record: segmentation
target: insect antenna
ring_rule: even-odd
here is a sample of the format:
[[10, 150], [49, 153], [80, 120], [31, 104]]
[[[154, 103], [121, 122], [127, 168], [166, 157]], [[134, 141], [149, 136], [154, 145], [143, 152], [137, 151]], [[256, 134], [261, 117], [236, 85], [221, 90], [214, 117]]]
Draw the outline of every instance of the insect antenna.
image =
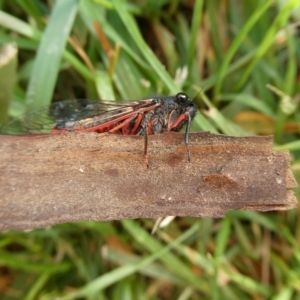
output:
[[197, 102], [196, 101], [196, 100], [201, 93], [202, 93], [203, 89], [202, 87], [200, 90], [193, 99], [193, 101]]

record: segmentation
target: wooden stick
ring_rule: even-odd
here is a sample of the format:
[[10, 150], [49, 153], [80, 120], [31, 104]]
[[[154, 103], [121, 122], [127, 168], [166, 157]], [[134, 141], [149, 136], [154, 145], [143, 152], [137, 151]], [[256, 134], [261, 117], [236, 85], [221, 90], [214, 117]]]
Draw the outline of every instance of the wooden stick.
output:
[[212, 134], [208, 132], [191, 133], [190, 140], [191, 163], [187, 162], [187, 151], [184, 142], [184, 134], [176, 133], [149, 136], [148, 152], [150, 168], [147, 169], [143, 154], [143, 137], [114, 135], [100, 136], [94, 133], [70, 133], [58, 135], [38, 136], [0, 136], [0, 229], [27, 229], [44, 227], [60, 223], [88, 220], [98, 221], [117, 220], [132, 218], [154, 218], [166, 216], [223, 217], [227, 211], [241, 209], [263, 211], [292, 209], [296, 207], [297, 201], [291, 189], [298, 186], [289, 168], [289, 155], [288, 151], [277, 152], [272, 150], [272, 137], [234, 137]]

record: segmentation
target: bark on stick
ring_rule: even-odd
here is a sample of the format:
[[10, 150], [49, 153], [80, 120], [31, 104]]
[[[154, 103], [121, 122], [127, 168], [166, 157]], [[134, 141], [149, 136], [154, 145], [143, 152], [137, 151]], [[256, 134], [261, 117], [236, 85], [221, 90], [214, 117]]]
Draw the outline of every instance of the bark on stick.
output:
[[187, 163], [187, 152], [184, 142], [184, 135], [180, 133], [172, 133], [150, 136], [148, 148], [150, 168], [146, 167], [143, 151], [144, 137], [111, 135], [102, 136], [92, 133], [70, 133], [58, 135], [38, 136], [0, 136], [0, 230], [40, 228], [60, 223], [88, 220], [98, 221], [119, 220], [131, 218], [155, 218], [172, 215], [202, 217], [224, 217], [228, 210], [254, 210], [258, 211], [285, 210], [296, 208], [297, 201], [291, 188], [295, 188], [297, 184], [289, 168], [290, 157], [288, 151], [272, 151], [272, 137], [235, 137], [212, 134], [208, 132], [192, 133], [190, 139], [191, 162]]

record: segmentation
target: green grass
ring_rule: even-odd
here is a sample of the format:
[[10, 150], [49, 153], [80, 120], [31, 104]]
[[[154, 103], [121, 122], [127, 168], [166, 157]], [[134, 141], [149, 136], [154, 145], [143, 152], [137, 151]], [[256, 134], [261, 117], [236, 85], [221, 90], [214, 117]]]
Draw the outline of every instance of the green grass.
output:
[[[193, 124], [193, 131], [207, 130], [233, 135], [249, 135], [274, 134], [274, 149], [291, 151], [291, 168], [300, 183], [300, 106], [299, 98], [300, 42], [299, 38], [300, 4], [298, 0], [280, 1], [269, 0], [181, 1], [67, 0], [18, 0], [14, 1], [2, 0], [0, 4], [0, 41], [2, 45], [12, 43], [18, 48], [18, 73], [15, 72], [16, 57], [12, 56], [12, 68], [7, 71], [7, 66], [0, 66], [1, 83], [7, 80], [6, 91], [0, 95], [0, 123], [27, 110], [47, 105], [52, 101], [77, 98], [124, 99], [137, 99], [156, 94], [174, 94], [181, 90], [194, 97], [201, 91], [197, 101], [200, 111]], [[179, 299], [300, 299], [300, 226], [299, 209], [286, 212], [261, 213], [244, 211], [232, 211], [224, 220], [177, 218], [166, 228], [158, 231], [154, 237], [150, 233], [155, 220], [142, 220], [100, 223], [87, 222], [60, 225], [28, 232], [8, 232], [0, 234], [0, 291], [1, 299]], [[9, 102], [9, 112], [4, 113]], [[299, 188], [296, 192], [299, 199]]]

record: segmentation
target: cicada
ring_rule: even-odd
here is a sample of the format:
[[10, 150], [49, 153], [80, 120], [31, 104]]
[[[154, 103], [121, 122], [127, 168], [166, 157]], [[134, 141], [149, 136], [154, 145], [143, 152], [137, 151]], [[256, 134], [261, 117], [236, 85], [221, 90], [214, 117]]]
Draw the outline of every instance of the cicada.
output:
[[108, 101], [98, 101], [92, 102], [85, 99], [68, 100], [52, 103], [49, 107], [30, 111], [18, 118], [14, 119], [3, 126], [1, 130], [2, 134], [58, 134], [70, 131], [91, 132], [95, 132], [101, 134], [108, 134], [137, 135], [144, 136], [144, 154], [148, 165], [147, 153], [148, 145], [148, 135], [157, 134], [172, 131], [178, 132], [186, 124], [185, 137], [185, 143], [187, 147], [188, 155], [188, 159], [190, 162], [190, 153], [188, 148], [190, 127], [192, 121], [196, 114], [197, 109], [193, 99], [189, 98], [186, 94], [181, 92], [173, 96], [158, 96], [136, 101], [122, 101], [118, 102]]

